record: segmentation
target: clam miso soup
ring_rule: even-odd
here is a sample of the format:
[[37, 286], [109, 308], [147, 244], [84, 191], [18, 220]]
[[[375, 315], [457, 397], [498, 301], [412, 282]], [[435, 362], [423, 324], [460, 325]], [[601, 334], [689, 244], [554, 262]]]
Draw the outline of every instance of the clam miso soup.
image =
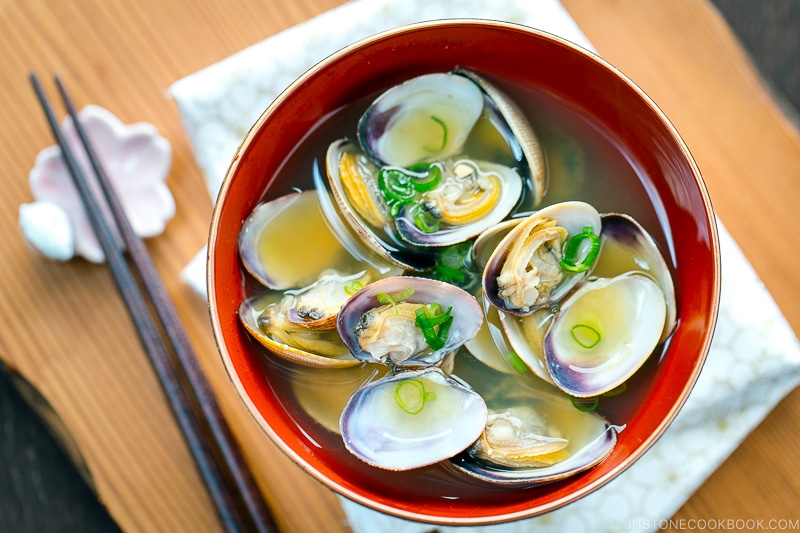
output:
[[648, 384], [677, 321], [672, 277], [656, 242], [667, 244], [650, 201], [634, 168], [597, 127], [569, 105], [535, 89], [488, 79], [476, 72], [459, 70], [417, 76], [329, 115], [292, 155], [239, 232], [239, 253], [248, 275], [239, 319], [263, 354], [263, 369], [286, 409], [311, 442], [338, 456], [348, 468], [387, 495], [414, 488], [421, 498], [480, 499], [481, 489], [498, 491], [535, 486], [579, 474], [605, 460]]

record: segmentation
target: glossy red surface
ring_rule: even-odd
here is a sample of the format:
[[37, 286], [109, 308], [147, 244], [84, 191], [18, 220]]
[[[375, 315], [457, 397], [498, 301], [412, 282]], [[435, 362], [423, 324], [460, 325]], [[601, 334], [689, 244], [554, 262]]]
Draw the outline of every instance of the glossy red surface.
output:
[[[515, 25], [455, 20], [444, 24], [422, 24], [374, 37], [335, 54], [300, 78], [268, 108], [243, 142], [224, 183], [214, 212], [209, 247], [209, 289], [211, 316], [221, 355], [234, 385], [266, 433], [303, 468], [332, 489], [364, 505], [406, 518], [444, 524], [477, 524], [501, 522], [532, 516], [560, 507], [599, 488], [628, 467], [652, 445], [675, 416], [688, 395], [702, 367], [711, 339], [719, 297], [719, 260], [717, 236], [712, 211], [700, 173], [680, 137], [654, 103], [616, 69], [590, 53], [554, 37]], [[320, 448], [312, 447], [280, 403], [264, 374], [256, 350], [239, 324], [235, 313], [243, 294], [243, 278], [235, 244], [241, 223], [271, 184], [271, 180], [295, 146], [330, 111], [408, 78], [425, 72], [449, 70], [457, 66], [473, 69], [493, 77], [536, 87], [584, 113], [624, 155], [644, 183], [665, 236], [667, 262], [674, 268], [679, 324], [658, 367], [657, 374], [621, 435], [613, 453], [598, 467], [567, 480], [531, 490], [487, 491], [485, 497], [474, 500], [420, 499], [415, 494], [379, 491], [362, 470], [354, 471]]]

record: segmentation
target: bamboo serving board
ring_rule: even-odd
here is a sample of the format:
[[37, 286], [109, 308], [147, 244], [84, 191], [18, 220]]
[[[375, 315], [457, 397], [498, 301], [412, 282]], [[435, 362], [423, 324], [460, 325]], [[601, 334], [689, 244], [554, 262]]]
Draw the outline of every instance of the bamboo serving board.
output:
[[[216, 531], [220, 526], [106, 267], [79, 260], [58, 264], [31, 253], [16, 230], [18, 205], [32, 201], [26, 178], [38, 151], [53, 143], [26, 77], [32, 68], [44, 76], [57, 71], [68, 85], [79, 107], [92, 102], [113, 111], [124, 123], [152, 122], [173, 145], [173, 164], [168, 183], [177, 201], [177, 213], [164, 234], [147, 243], [224, 411], [244, 449], [282, 531], [347, 531], [346, 520], [335, 496], [291, 463], [255, 426], [230, 385], [215, 348], [205, 304], [179, 278], [179, 273], [205, 242], [212, 206], [174, 106], [164, 92], [174, 81], [343, 2], [336, 0], [238, 0], [214, 3], [186, 0], [80, 1], [8, 0], [0, 3], [0, 169], [3, 235], [0, 241], [0, 358], [62, 439], [114, 519], [127, 531]], [[793, 229], [800, 198], [800, 135], [779, 110], [723, 20], [705, 0], [561, 0], [601, 55], [635, 80], [666, 112], [683, 136], [705, 176], [714, 207], [779, 304], [795, 331], [800, 331], [800, 254]], [[783, 473], [800, 470], [800, 394], [795, 390], [681, 510], [678, 517], [794, 516], [800, 481]]]

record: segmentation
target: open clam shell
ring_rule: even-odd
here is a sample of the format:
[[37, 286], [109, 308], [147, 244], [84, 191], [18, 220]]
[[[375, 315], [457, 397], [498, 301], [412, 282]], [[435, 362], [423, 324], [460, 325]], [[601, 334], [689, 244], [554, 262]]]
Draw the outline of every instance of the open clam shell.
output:
[[598, 414], [576, 410], [566, 396], [537, 389], [527, 389], [517, 394], [512, 394], [500, 401], [487, 399], [489, 410], [486, 429], [478, 440], [468, 449], [451, 459], [450, 463], [458, 470], [477, 478], [496, 484], [528, 486], [557, 481], [589, 469], [598, 464], [612, 451], [616, 443], [616, 429]]
[[[352, 296], [342, 308], [337, 318], [337, 329], [342, 340], [356, 359], [366, 362], [378, 362], [403, 366], [437, 364], [449, 353], [457, 349], [476, 334], [481, 326], [483, 315], [479, 305], [473, 296], [453, 285], [425, 278], [398, 276], [383, 279], [370, 284]], [[415, 325], [415, 309], [431, 304], [437, 304], [443, 313], [450, 309], [452, 323], [441, 347], [437, 349], [428, 346], [420, 328]], [[387, 305], [385, 296], [398, 301]], [[401, 304], [408, 307], [401, 310]], [[397, 296], [403, 294], [402, 300]]]
[[489, 119], [504, 137], [514, 153], [515, 158], [520, 162], [520, 168], [524, 175], [530, 179], [530, 186], [533, 197], [531, 204], [536, 207], [540, 204], [546, 192], [548, 183], [548, 174], [546, 158], [541, 144], [532, 126], [516, 103], [485, 77], [473, 71], [465, 69], [456, 69], [455, 73], [468, 78], [474, 82], [485, 92], [489, 99], [489, 103], [486, 107]]
[[[600, 215], [594, 207], [584, 202], [570, 201], [548, 206], [518, 221], [509, 232], [507, 223], [488, 231], [508, 231], [497, 245], [486, 263], [483, 278], [483, 290], [487, 299], [501, 311], [523, 316], [562, 298], [576, 285], [589, 275], [590, 270], [579, 272], [564, 272], [559, 265], [562, 244], [568, 239], [579, 234], [588, 226], [596, 236], [600, 234], [601, 228]], [[482, 239], [490, 240], [488, 235]]]
[[[627, 215], [603, 214], [602, 218], [601, 251], [591, 272], [593, 277], [572, 288], [574, 292], [566, 295], [566, 299], [555, 301], [552, 309], [541, 308], [526, 316], [516, 316], [500, 311], [500, 321], [509, 343], [523, 362], [544, 380], [555, 384], [571, 395], [584, 397], [598, 395], [612, 389], [633, 374], [647, 358], [659, 342], [663, 342], [675, 327], [676, 319], [674, 288], [668, 268], [654, 241], [636, 221]], [[557, 320], [561, 329], [576, 299], [591, 288], [597, 289], [607, 286], [616, 277], [614, 287], [631, 287], [622, 292], [633, 291], [640, 286], [648, 294], [646, 301], [654, 306], [656, 315], [646, 322], [637, 322], [636, 331], [639, 336], [633, 345], [633, 334], [623, 336], [617, 333], [620, 329], [604, 326], [601, 318], [587, 320], [574, 334], [569, 334], [570, 341], [556, 340], [552, 331]], [[624, 306], [618, 296], [603, 303], [596, 313], [600, 317], [614, 316], [614, 325], [621, 329], [627, 320], [642, 321], [643, 317], [625, 318], [633, 309], [631, 300]], [[608, 358], [607, 368], [600, 370], [600, 363], [589, 363], [588, 350], [578, 346], [579, 350], [566, 349], [566, 345], [582, 335], [598, 336], [602, 330], [603, 346], [595, 349], [593, 356]], [[623, 339], [631, 342], [622, 346], [631, 353], [618, 353], [608, 346]], [[570, 358], [582, 352], [588, 358], [580, 365]], [[663, 301], [665, 314], [662, 321], [658, 313]], [[593, 338], [583, 337], [581, 343], [590, 344], [594, 342]], [[604, 345], [608, 350], [603, 357], [599, 351]], [[611, 294], [619, 291], [606, 289], [603, 294]], [[631, 280], [626, 278], [635, 273], [641, 274]], [[581, 322], [574, 322], [570, 329]], [[618, 303], [623, 309], [618, 311]]]
[[421, 161], [436, 161], [445, 159], [458, 153], [483, 112], [484, 98], [480, 89], [472, 80], [449, 73], [430, 73], [410, 79], [385, 91], [376, 99], [361, 118], [358, 125], [358, 135], [361, 145], [372, 158], [381, 164], [406, 168]]
[[587, 281], [563, 303], [544, 339], [545, 357], [549, 372], [555, 384], [570, 395], [577, 397], [592, 397], [605, 393], [627, 380], [647, 359], [660, 341], [667, 315], [667, 305], [661, 288], [650, 276], [636, 272], [628, 272], [614, 278], [597, 278]]
[[407, 371], [373, 382], [358, 389], [352, 396], [343, 410], [340, 420], [340, 429], [346, 448], [362, 461], [379, 468], [398, 471], [414, 469], [437, 463], [452, 457], [468, 447], [479, 437], [486, 423], [487, 409], [484, 400], [466, 384], [445, 375], [440, 369], [433, 367], [418, 371]]
[[337, 315], [341, 307], [350, 296], [360, 288], [368, 284], [372, 278], [372, 272], [364, 270], [348, 275], [343, 275], [332, 269], [321, 273], [318, 279], [310, 285], [301, 289], [285, 291], [284, 294], [293, 297], [293, 302], [285, 313], [287, 320], [295, 325], [316, 330], [327, 330], [335, 328]]
[[252, 296], [244, 300], [238, 308], [239, 319], [246, 330], [253, 338], [277, 356], [306, 366], [334, 368], [360, 365], [361, 361], [353, 358], [346, 346], [340, 340], [336, 330], [316, 330], [297, 325], [288, 320], [287, 313], [293, 306], [291, 296], [281, 298], [274, 294]]
[[238, 251], [244, 268], [256, 279], [266, 287], [277, 290], [303, 287], [313, 282], [324, 269], [335, 268], [351, 261], [335, 235], [328, 231], [318, 204], [316, 191], [304, 191], [286, 195], [258, 205], [244, 221], [238, 237]]
[[497, 311], [498, 320], [507, 341], [518, 358], [532, 373], [548, 383], [553, 383], [547, 365], [544, 346], [544, 338], [551, 325], [554, 315], [553, 311], [547, 308], [541, 308], [528, 315], [521, 317], [503, 312]]
[[599, 277], [612, 277], [628, 271], [636, 271], [646, 273], [658, 283], [665, 297], [667, 308], [667, 314], [660, 341], [664, 341], [673, 331], [677, 322], [677, 306], [673, 278], [664, 258], [652, 236], [630, 215], [616, 213], [604, 213], [602, 217], [602, 248], [592, 274]]
[[[390, 263], [403, 269], [418, 272], [429, 270], [435, 264], [435, 255], [423, 249], [412, 249], [393, 233], [392, 226], [386, 214], [387, 208], [380, 197], [376, 180], [377, 168], [364, 155], [361, 149], [355, 144], [345, 139], [332, 142], [328, 149], [326, 157], [326, 169], [330, 191], [337, 208], [335, 212], [328, 208], [329, 218], [335, 221], [340, 217], [360, 241], [373, 252]], [[353, 159], [352, 165], [347, 165], [355, 174], [352, 186], [348, 184], [348, 175], [344, 171], [344, 158]], [[359, 190], [354, 199], [347, 192], [348, 188]]]
[[[484, 161], [465, 159], [444, 162], [447, 183], [423, 195], [423, 201], [432, 204], [442, 215], [443, 220], [448, 221], [448, 213], [452, 213], [450, 218], [457, 219], [462, 217], [469, 218], [471, 222], [448, 224], [443, 224], [442, 229], [435, 231], [422, 231], [409, 214], [409, 209], [405, 208], [396, 219], [397, 234], [405, 241], [419, 247], [442, 247], [466, 241], [501, 222], [512, 212], [522, 193], [522, 179], [514, 169], [503, 165]], [[473, 208], [464, 198], [475, 198], [479, 196], [466, 192], [469, 188], [477, 186], [483, 187], [483, 196], [494, 196], [489, 207], [477, 206]], [[458, 188], [464, 191], [463, 195], [454, 197], [450, 192]], [[480, 212], [480, 216], [468, 213], [471, 209], [473, 213]], [[470, 185], [462, 184], [469, 179]]]

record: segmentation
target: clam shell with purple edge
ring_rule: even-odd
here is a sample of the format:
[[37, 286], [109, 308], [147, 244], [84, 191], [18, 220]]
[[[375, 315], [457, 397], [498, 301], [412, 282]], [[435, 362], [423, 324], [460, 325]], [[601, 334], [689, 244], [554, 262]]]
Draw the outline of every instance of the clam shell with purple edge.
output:
[[340, 337], [356, 359], [366, 362], [381, 362], [362, 347], [356, 334], [357, 327], [364, 314], [385, 305], [376, 298], [380, 294], [399, 294], [410, 287], [414, 292], [403, 301], [413, 304], [439, 304], [442, 310], [452, 307], [453, 322], [443, 347], [437, 350], [426, 349], [409, 359], [397, 364], [406, 366], [411, 365], [430, 365], [437, 364], [449, 353], [455, 350], [476, 335], [482, 324], [483, 314], [480, 306], [473, 296], [455, 286], [431, 279], [406, 276], [397, 276], [380, 280], [370, 284], [353, 295], [344, 305], [340, 311], [337, 320], [337, 329]]
[[[555, 389], [548, 390], [546, 386], [529, 386], [521, 383], [520, 386], [502, 390], [498, 395], [486, 398], [489, 409], [488, 419], [508, 415], [517, 419], [516, 429], [512, 432], [502, 429], [498, 437], [500, 446], [488, 453], [486, 443], [495, 439], [487, 440], [484, 435], [469, 448], [451, 459], [449, 464], [457, 470], [488, 482], [504, 485], [530, 486], [557, 481], [589, 469], [598, 464], [612, 451], [616, 444], [618, 432], [625, 428], [612, 425], [597, 413], [582, 411], [575, 408], [568, 397]], [[545, 453], [539, 461], [536, 452], [540, 439], [558, 439], [567, 441], [566, 447], [554, 454]], [[521, 439], [518, 446], [508, 446], [516, 437]]]
[[576, 285], [588, 276], [590, 271], [579, 273], [567, 273], [544, 303], [525, 307], [515, 307], [499, 295], [498, 278], [504, 265], [509, 259], [509, 253], [516, 242], [529, 236], [522, 234], [525, 228], [523, 222], [534, 219], [540, 220], [549, 219], [555, 220], [557, 225], [567, 230], [567, 238], [580, 233], [585, 226], [590, 226], [595, 234], [599, 236], [601, 229], [600, 215], [594, 207], [584, 202], [576, 201], [569, 201], [551, 205], [533, 213], [526, 218], [519, 219], [512, 229], [508, 229], [510, 224], [506, 223], [489, 230], [479, 238], [477, 246], [481, 248], [481, 241], [489, 239], [494, 232], [504, 231], [508, 232], [494, 249], [486, 263], [483, 276], [483, 292], [488, 301], [501, 311], [520, 316], [529, 315], [538, 308], [549, 304], [562, 298]]
[[[354, 455], [370, 465], [388, 470], [401, 471], [418, 468], [441, 462], [461, 452], [473, 443], [483, 431], [487, 417], [487, 409], [483, 398], [464, 383], [446, 375], [435, 366], [423, 370], [402, 372], [373, 382], [360, 388], [351, 396], [340, 417], [340, 429], [346, 448]], [[413, 408], [403, 407], [397, 398], [399, 388], [404, 382], [425, 396], [424, 404]]]
[[647, 359], [658, 344], [665, 324], [667, 306], [661, 289], [651, 277], [637, 272], [628, 272], [614, 278], [595, 278], [586, 282], [564, 302], [544, 338], [545, 360], [554, 384], [574, 397], [593, 397], [607, 392], [627, 380]]

